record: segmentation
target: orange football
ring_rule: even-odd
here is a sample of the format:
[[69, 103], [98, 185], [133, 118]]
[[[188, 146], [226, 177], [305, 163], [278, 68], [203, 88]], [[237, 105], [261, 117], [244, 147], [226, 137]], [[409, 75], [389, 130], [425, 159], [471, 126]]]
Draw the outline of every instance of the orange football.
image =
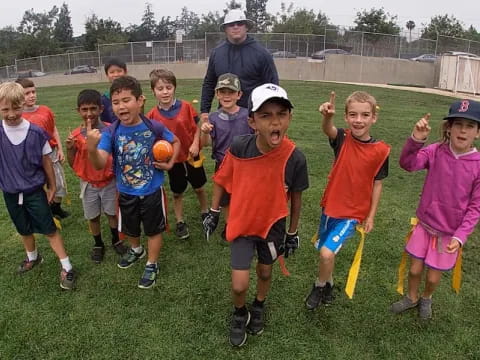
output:
[[168, 161], [171, 157], [173, 154], [173, 146], [168, 141], [164, 140], [159, 140], [154, 144], [153, 149], [153, 155], [156, 161]]

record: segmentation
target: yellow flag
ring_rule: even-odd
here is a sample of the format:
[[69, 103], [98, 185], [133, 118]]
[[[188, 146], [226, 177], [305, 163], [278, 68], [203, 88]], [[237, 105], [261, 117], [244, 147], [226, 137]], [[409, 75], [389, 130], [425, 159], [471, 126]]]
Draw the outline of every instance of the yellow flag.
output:
[[62, 228], [62, 226], [60, 220], [54, 217], [53, 218], [54, 222], [58, 230], [61, 230]]
[[462, 248], [458, 249], [458, 254], [455, 266], [453, 271], [452, 278], [452, 287], [457, 294], [460, 292], [461, 283], [462, 277]]
[[[407, 261], [408, 256], [405, 250], [404, 250], [402, 254], [401, 260], [398, 269], [398, 271], [397, 292], [402, 295], [404, 294], [404, 283], [406, 271]], [[410, 219], [410, 223], [411, 227], [404, 240], [405, 245], [406, 245], [410, 238], [412, 234], [414, 229], [418, 222], [418, 220], [415, 216]]]
[[345, 289], [347, 296], [352, 300], [360, 268], [364, 244], [366, 235], [363, 227], [358, 225], [357, 224], [356, 230], [360, 233], [361, 237], [360, 241], [355, 254], [354, 259], [350, 268]]

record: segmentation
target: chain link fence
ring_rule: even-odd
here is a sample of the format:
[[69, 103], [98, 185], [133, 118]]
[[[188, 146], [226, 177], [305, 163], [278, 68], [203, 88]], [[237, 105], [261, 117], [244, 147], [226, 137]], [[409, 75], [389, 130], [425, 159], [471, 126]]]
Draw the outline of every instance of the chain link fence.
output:
[[[440, 55], [448, 51], [465, 52], [480, 55], [480, 42], [465, 39], [442, 36], [438, 36], [436, 40], [422, 39], [419, 35], [408, 32], [404, 32], [399, 35], [382, 34], [347, 30], [342, 28], [326, 29], [322, 35], [302, 34], [270, 33], [255, 33], [249, 34], [258, 41], [276, 58], [292, 58], [297, 57], [310, 58], [314, 53], [327, 49], [341, 49], [350, 54], [365, 56], [409, 59], [424, 54]], [[207, 61], [209, 53], [226, 38], [222, 31], [214, 33], [206, 33], [204, 39], [196, 39], [192, 40], [184, 39], [180, 43], [174, 40], [133, 42], [110, 44], [99, 44], [96, 51], [75, 52], [24, 59], [16, 59], [14, 65], [0, 67], [0, 79], [14, 78], [23, 75], [39, 76], [43, 74], [57, 74], [61, 73], [70, 74], [75, 67], [82, 65], [98, 68], [102, 66], [108, 58], [115, 57], [120, 59], [129, 64], [164, 64], [182, 62], [198, 62]]]

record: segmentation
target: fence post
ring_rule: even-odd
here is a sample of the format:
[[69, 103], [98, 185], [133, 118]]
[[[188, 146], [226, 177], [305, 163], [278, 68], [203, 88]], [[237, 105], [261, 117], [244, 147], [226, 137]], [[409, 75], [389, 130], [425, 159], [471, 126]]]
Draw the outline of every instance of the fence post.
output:
[[40, 58], [40, 71], [43, 72], [44, 72], [43, 61], [42, 60], [42, 56], [38, 57]]
[[131, 58], [131, 64], [134, 64], [134, 60], [133, 49], [133, 44], [134, 43], [130, 42]]
[[68, 64], [68, 68], [70, 71], [72, 67], [71, 66], [70, 53], [67, 53]]
[[101, 67], [101, 58], [100, 45], [101, 44], [97, 43], [98, 60], [98, 67]]
[[327, 28], [327, 24], [325, 24], [324, 31], [324, 35], [323, 39], [324, 41], [324, 45], [323, 43], [324, 47], [323, 50], [327, 49], [326, 48], [326, 44]]
[[439, 34], [440, 33], [436, 32], [437, 38], [435, 44], [435, 56], [437, 56], [438, 44], [439, 38]]
[[204, 39], [205, 39], [204, 43], [205, 51], [204, 55], [205, 59], [204, 59], [206, 62], [207, 58], [207, 32], [205, 32], [204, 35]]
[[398, 57], [400, 60], [401, 56], [401, 47], [402, 39], [400, 35], [398, 35], [399, 42], [399, 46]]
[[363, 56], [363, 50], [364, 36], [364, 32], [362, 31], [361, 39], [361, 43], [360, 56]]
[[283, 36], [283, 50], [285, 53], [286, 49], [286, 33], [284, 33]]
[[467, 52], [470, 52], [470, 48], [471, 40], [468, 40], [468, 45]]
[[155, 64], [155, 50], [154, 52], [155, 43], [156, 42], [152, 41], [152, 64]]

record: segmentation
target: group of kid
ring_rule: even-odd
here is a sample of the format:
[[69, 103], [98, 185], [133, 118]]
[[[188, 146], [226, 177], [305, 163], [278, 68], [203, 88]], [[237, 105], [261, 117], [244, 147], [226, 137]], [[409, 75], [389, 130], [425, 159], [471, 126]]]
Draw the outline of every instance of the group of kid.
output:
[[[178, 238], [189, 238], [189, 229], [183, 216], [183, 194], [190, 182], [201, 205], [199, 219], [207, 238], [216, 230], [222, 208], [226, 219], [221, 237], [230, 243], [233, 311], [228, 340], [234, 347], [246, 343], [247, 333], [257, 335], [263, 333], [265, 318], [265, 301], [272, 282], [272, 266], [279, 257], [292, 255], [299, 245], [298, 229], [303, 191], [309, 187], [306, 157], [286, 135], [292, 116], [293, 105], [284, 89], [276, 84], [263, 84], [252, 90], [247, 109], [236, 105], [242, 94], [240, 81], [236, 75], [228, 73], [219, 77], [215, 90], [220, 107], [201, 124], [192, 104], [175, 97], [176, 77], [170, 70], [157, 69], [150, 72], [150, 86], [159, 103], [144, 116], [143, 109], [145, 100], [139, 82], [127, 74], [127, 66], [116, 58], [105, 65], [106, 75], [112, 83], [108, 93], [102, 95], [95, 90], [82, 90], [78, 96], [76, 108], [84, 123], [70, 133], [66, 141], [66, 159], [80, 180], [80, 197], [94, 242], [91, 257], [97, 264], [103, 260], [105, 248], [101, 233], [100, 218], [102, 211], [107, 215], [112, 237], [112, 246], [121, 257], [117, 265], [124, 270], [147, 255], [147, 262], [138, 284], [139, 288], [150, 288], [155, 284], [159, 270], [158, 260], [162, 246], [162, 233], [167, 229], [164, 172], [168, 171]], [[474, 146], [474, 140], [480, 136], [480, 103], [470, 100], [460, 100], [452, 104], [443, 124], [443, 139], [439, 142], [425, 146], [430, 130], [429, 113], [417, 122], [401, 153], [400, 164], [406, 171], [428, 170], [417, 213], [418, 221], [405, 248], [411, 259], [407, 295], [390, 306], [395, 314], [418, 306], [420, 319], [429, 319], [432, 315], [432, 295], [444, 272], [454, 268], [459, 253], [480, 218], [480, 154]], [[51, 214], [61, 218], [69, 215], [59, 206], [66, 193], [65, 179], [61, 165], [64, 157], [53, 114], [46, 106], [36, 106], [35, 87], [29, 79], [0, 85], [0, 110], [3, 120], [0, 129], [0, 184], [9, 214], [23, 241], [27, 256], [18, 269], [19, 273], [27, 272], [43, 261], [35, 244], [34, 233], [45, 234], [61, 263], [61, 288], [75, 288], [76, 274], [65, 251], [63, 241]], [[334, 126], [335, 92], [319, 109], [322, 116], [321, 127], [328, 139], [335, 158], [322, 199], [318, 238], [314, 244], [319, 253], [318, 275], [305, 301], [306, 308], [312, 310], [333, 300], [333, 273], [336, 254], [360, 225], [365, 233], [372, 231], [382, 189], [382, 182], [388, 175], [389, 146], [371, 136], [370, 131], [378, 116], [376, 99], [368, 93], [356, 91], [347, 98], [344, 111], [345, 129]], [[208, 206], [205, 186], [207, 179], [202, 163], [201, 148], [210, 144], [215, 165], [211, 205]], [[165, 161], [156, 161], [151, 148], [160, 138], [173, 144], [173, 155]], [[255, 255], [257, 259], [256, 271], [257, 279], [255, 299], [247, 306], [251, 262]], [[147, 238], [147, 250], [140, 244], [141, 226]], [[424, 268], [427, 268], [423, 293], [418, 293]], [[126, 246], [121, 239], [121, 234], [125, 235], [131, 246]]]

